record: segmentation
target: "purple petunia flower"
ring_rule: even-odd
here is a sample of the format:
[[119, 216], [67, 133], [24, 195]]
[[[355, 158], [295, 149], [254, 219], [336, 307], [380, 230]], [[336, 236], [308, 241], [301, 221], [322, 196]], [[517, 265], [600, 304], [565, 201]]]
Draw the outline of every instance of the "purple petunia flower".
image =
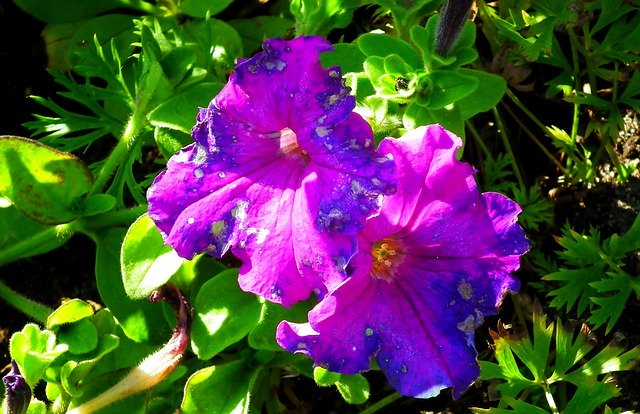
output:
[[[326, 284], [334, 283], [318, 278], [321, 269], [325, 278], [339, 277], [339, 272], [327, 270], [330, 262], [339, 271], [351, 257], [356, 234], [360, 231], [365, 220], [379, 212], [382, 195], [394, 193], [396, 184], [394, 162], [374, 151], [374, 139], [370, 126], [354, 112], [355, 100], [344, 83], [338, 67], [323, 69], [318, 55], [333, 48], [330, 43], [320, 37], [300, 37], [290, 41], [271, 39], [264, 43], [262, 52], [238, 64], [228, 82], [207, 108], [201, 109], [192, 132], [195, 143], [181, 150], [168, 161], [167, 169], [157, 177], [148, 192], [149, 214], [169, 243], [181, 257], [189, 258], [204, 251], [219, 258], [230, 249], [242, 262], [239, 280], [241, 288], [287, 306], [308, 297], [313, 290], [321, 294]], [[333, 244], [332, 235], [349, 235], [351, 240]]]
[[347, 268], [350, 276], [322, 299], [309, 314], [309, 322], [304, 324], [283, 322], [278, 326], [277, 341], [287, 351], [307, 354], [319, 365], [331, 371], [350, 374], [368, 370], [373, 357], [388, 380], [401, 394], [423, 398], [435, 396], [444, 388], [452, 386], [455, 399], [480, 375], [474, 345], [474, 331], [487, 315], [493, 314], [507, 292], [519, 290], [519, 282], [510, 275], [519, 268], [519, 257], [528, 250], [528, 242], [516, 219], [521, 209], [516, 203], [498, 193], [478, 193], [471, 166], [456, 160], [456, 150], [461, 147], [461, 140], [436, 124], [411, 131], [399, 139], [385, 139], [380, 145], [380, 150], [391, 153], [397, 164], [399, 185], [396, 195], [385, 197], [380, 215], [368, 220], [358, 240], [359, 250]]

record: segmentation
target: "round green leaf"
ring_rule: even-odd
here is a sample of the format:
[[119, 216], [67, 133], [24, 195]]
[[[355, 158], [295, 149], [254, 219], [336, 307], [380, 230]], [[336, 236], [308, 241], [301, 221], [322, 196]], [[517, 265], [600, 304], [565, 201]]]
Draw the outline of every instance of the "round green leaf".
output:
[[83, 319], [73, 323], [59, 327], [57, 334], [59, 342], [69, 346], [69, 352], [77, 355], [87, 353], [93, 351], [98, 344], [98, 333], [96, 328], [90, 319]]
[[27, 216], [43, 224], [58, 224], [70, 222], [81, 215], [81, 209], [78, 202], [80, 196], [88, 192], [91, 186], [93, 179], [90, 171], [83, 161], [70, 154], [58, 151], [30, 139], [14, 136], [0, 136], [0, 192]]
[[205, 360], [211, 358], [229, 346], [243, 338], [256, 324], [260, 316], [261, 306], [257, 296], [241, 291], [237, 279], [238, 273], [237, 269], [230, 269], [224, 271], [204, 284], [196, 297], [194, 308], [194, 318], [191, 331], [192, 347], [199, 358]]
[[224, 414], [242, 412], [247, 412], [250, 395], [252, 372], [242, 359], [221, 365], [208, 367], [196, 372], [190, 377], [185, 386], [184, 398], [181, 405], [182, 413], [187, 414]]
[[163, 239], [152, 220], [145, 213], [133, 223], [126, 234], [122, 248], [121, 257], [121, 266], [124, 285], [127, 295], [132, 298], [142, 298], [148, 296], [152, 291], [166, 283], [173, 274], [177, 271], [184, 261], [170, 246], [165, 246]]
[[91, 196], [84, 199], [84, 216], [89, 216], [109, 211], [115, 207], [116, 201], [115, 197], [107, 194], [96, 194]]
[[104, 303], [111, 311], [128, 337], [137, 342], [148, 342], [154, 344], [160, 344], [166, 342], [166, 338], [171, 335], [171, 328], [167, 322], [163, 313], [162, 307], [145, 299], [132, 300], [126, 295], [120, 268], [120, 254], [125, 234], [125, 230], [121, 228], [112, 228], [97, 233], [94, 240], [96, 244], [96, 281], [100, 296]]
[[66, 302], [51, 313], [48, 317], [46, 327], [50, 329], [55, 326], [70, 323], [72, 323], [93, 315], [94, 311], [91, 305], [88, 303], [79, 299], [73, 299]]

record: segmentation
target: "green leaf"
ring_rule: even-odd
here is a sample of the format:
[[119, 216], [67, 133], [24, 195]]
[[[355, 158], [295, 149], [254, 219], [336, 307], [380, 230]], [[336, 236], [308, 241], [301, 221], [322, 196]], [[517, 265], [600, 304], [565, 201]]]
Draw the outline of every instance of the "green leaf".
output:
[[[569, 401], [564, 408], [561, 404], [557, 409], [561, 413], [589, 413], [617, 394], [616, 387], [606, 376], [600, 380], [599, 376], [613, 372], [632, 369], [638, 364], [640, 353], [640, 346], [624, 353], [622, 348], [610, 343], [594, 356], [588, 356], [594, 345], [587, 338], [588, 329], [585, 325], [575, 339], [573, 331], [562, 327], [560, 320], [547, 326], [538, 304], [534, 309], [532, 338], [515, 334], [509, 334], [503, 324], [498, 326], [499, 333], [491, 332], [495, 347], [496, 364], [485, 361], [480, 361], [482, 380], [498, 379], [505, 382], [493, 386], [500, 394], [500, 409], [508, 405], [520, 412], [530, 412], [525, 408], [530, 404], [525, 401], [533, 396], [544, 394], [547, 404], [556, 406], [558, 401]], [[576, 391], [559, 399], [554, 393], [561, 387], [555, 385], [561, 382], [570, 382]], [[524, 364], [533, 375], [533, 380], [522, 374], [520, 364]], [[492, 409], [488, 412], [509, 412]], [[515, 405], [519, 399], [523, 405]]]
[[229, 269], [222, 272], [203, 285], [198, 294], [193, 305], [194, 311], [194, 319], [192, 324], [191, 335], [193, 350], [200, 359], [206, 360], [211, 358], [229, 346], [237, 342], [248, 334], [258, 321], [260, 316], [261, 306], [257, 296], [240, 290], [237, 279], [238, 275], [238, 269]]
[[69, 353], [78, 355], [90, 352], [94, 350], [98, 344], [98, 333], [96, 328], [89, 319], [83, 319], [76, 322], [58, 327], [56, 329], [59, 342], [65, 344], [69, 347]]
[[290, 3], [290, 10], [295, 18], [295, 30], [297, 35], [313, 35], [326, 37], [332, 29], [346, 27], [351, 22], [353, 13], [359, 5], [358, 2], [344, 2], [341, 0], [292, 0]]
[[84, 199], [84, 211], [83, 216], [89, 216], [98, 214], [106, 212], [111, 210], [115, 207], [116, 201], [115, 197], [107, 194], [94, 194]]
[[499, 103], [506, 92], [507, 85], [505, 80], [500, 76], [477, 70], [462, 68], [459, 73], [477, 80], [476, 87], [471, 94], [467, 95], [456, 102], [456, 104], [459, 108], [463, 119], [469, 119], [475, 115], [482, 112], [488, 111]]
[[237, 360], [225, 364], [208, 367], [195, 372], [188, 380], [185, 386], [184, 397], [181, 404], [181, 412], [185, 414], [213, 414], [248, 413], [252, 372], [243, 360]]
[[341, 374], [340, 379], [335, 384], [338, 390], [345, 401], [350, 404], [363, 404], [369, 399], [370, 393], [370, 389], [368, 381], [363, 375], [359, 374], [349, 375]]
[[93, 16], [98, 15], [110, 10], [121, 8], [125, 8], [129, 6], [129, 2], [122, 0], [103, 0], [95, 2], [87, 2], [84, 0], [65, 0], [61, 5], [61, 2], [52, 2], [48, 0], [15, 0], [15, 3], [24, 11], [38, 19], [46, 23], [62, 23], [78, 21]]
[[56, 326], [75, 322], [93, 315], [94, 311], [93, 307], [88, 303], [79, 299], [72, 299], [64, 303], [52, 312], [48, 317], [46, 325], [47, 329], [51, 329]]
[[396, 37], [381, 33], [366, 33], [359, 36], [357, 40], [357, 46], [367, 57], [372, 56], [385, 57], [389, 55], [390, 51], [397, 55], [413, 69], [416, 70], [423, 69], [422, 59], [413, 47], [406, 42]]
[[268, 16], [258, 16], [229, 21], [228, 23], [236, 30], [242, 39], [243, 49], [246, 55], [250, 55], [259, 50], [264, 40], [270, 38], [286, 38], [288, 33], [293, 30], [294, 24], [291, 20], [283, 17], [266, 15]]
[[323, 387], [329, 386], [333, 385], [340, 379], [341, 375], [340, 373], [333, 372], [319, 366], [315, 366], [313, 372], [313, 378], [317, 385]]
[[429, 109], [442, 109], [472, 94], [475, 95], [474, 91], [478, 88], [479, 80], [473, 76], [469, 76], [467, 71], [457, 70], [458, 71], [448, 70], [435, 70], [429, 75], [430, 81], [429, 90], [417, 90], [417, 98], [423, 105]]
[[306, 301], [294, 304], [288, 309], [281, 305], [265, 300], [263, 301], [259, 319], [249, 333], [248, 338], [249, 345], [255, 349], [260, 350], [282, 351], [282, 349], [277, 343], [275, 339], [276, 329], [279, 323], [284, 320], [301, 323], [306, 321], [308, 313], [316, 299], [310, 299]]
[[7, 198], [23, 213], [33, 219], [43, 224], [54, 224], [67, 223], [82, 215], [79, 199], [82, 195], [88, 192], [93, 181], [91, 172], [81, 160], [70, 154], [61, 152], [30, 139], [13, 136], [0, 136], [0, 192]]
[[344, 400], [350, 404], [362, 404], [368, 400], [370, 393], [369, 383], [366, 378], [359, 374], [351, 375], [342, 374], [329, 371], [321, 367], [315, 366], [313, 372], [313, 378], [317, 385], [323, 387], [335, 385], [340, 393]]
[[24, 215], [5, 199], [0, 197], [0, 265], [6, 264], [16, 259], [39, 255], [55, 249], [65, 244], [74, 233], [70, 229], [62, 229], [55, 226], [49, 226], [40, 224]]
[[125, 237], [122, 247], [121, 266], [125, 291], [130, 298], [137, 299], [146, 297], [154, 290], [166, 283], [170, 278], [177, 271], [184, 261], [170, 246], [166, 246], [162, 237], [154, 223], [146, 213], [137, 219], [130, 227]]
[[9, 349], [11, 357], [19, 366], [22, 374], [28, 384], [33, 388], [53, 361], [60, 355], [64, 353], [68, 350], [68, 346], [63, 344], [56, 344], [57, 340], [55, 334], [49, 330], [41, 330], [37, 325], [29, 323], [24, 326], [22, 330], [13, 334], [10, 339], [9, 344]]
[[166, 342], [166, 338], [171, 335], [171, 329], [162, 312], [162, 307], [145, 299], [132, 300], [127, 295], [124, 288], [120, 267], [120, 253], [126, 230], [114, 227], [104, 231], [98, 232], [94, 235], [94, 240], [97, 246], [96, 253], [96, 280], [101, 299], [119, 322], [122, 328], [128, 337], [137, 342], [149, 342], [153, 344], [160, 344]]
[[214, 15], [224, 10], [234, 0], [182, 0], [179, 4], [181, 12], [189, 16], [201, 18], [204, 18], [208, 16]]
[[205, 83], [198, 83], [173, 96], [158, 106], [148, 114], [148, 118], [151, 124], [157, 127], [167, 128], [177, 130], [189, 135], [196, 122], [196, 117], [199, 107], [206, 107], [214, 96], [221, 90], [223, 84]]
[[182, 148], [194, 142], [190, 134], [173, 129], [158, 127], [154, 128], [154, 139], [160, 151], [165, 159], [167, 160]]
[[627, 275], [614, 272], [608, 272], [609, 277], [591, 283], [591, 285], [598, 293], [598, 295], [608, 294], [608, 296], [596, 296], [589, 298], [597, 307], [592, 313], [588, 320], [596, 329], [607, 323], [605, 334], [610, 332], [621, 315], [629, 297], [634, 290], [640, 294], [640, 283], [637, 278], [632, 278]]

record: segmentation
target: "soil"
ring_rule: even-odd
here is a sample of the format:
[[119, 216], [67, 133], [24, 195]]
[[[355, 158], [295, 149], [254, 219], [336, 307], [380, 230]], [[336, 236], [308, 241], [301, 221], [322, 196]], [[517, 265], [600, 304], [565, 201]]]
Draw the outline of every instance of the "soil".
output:
[[[9, 0], [0, 0], [0, 96], [4, 109], [0, 121], [0, 134], [28, 136], [28, 131], [22, 126], [38, 108], [28, 95], [52, 96], [57, 89], [46, 69], [46, 56], [40, 33], [44, 25], [20, 10]], [[516, 135], [514, 151], [522, 156], [528, 182], [543, 176], [550, 176], [548, 190], [555, 189], [550, 196], [555, 203], [556, 225], [559, 229], [567, 220], [580, 232], [594, 226], [600, 230], [604, 239], [614, 233], [624, 234], [640, 211], [640, 175], [636, 171], [625, 185], [618, 183], [613, 177], [611, 165], [606, 163], [599, 169], [599, 179], [595, 186], [587, 188], [561, 188], [556, 184], [557, 172], [530, 142]], [[0, 268], [0, 278], [12, 288], [48, 306], [57, 307], [66, 298], [80, 298], [101, 303], [95, 284], [94, 269], [95, 250], [91, 241], [83, 236], [74, 236], [65, 246], [51, 253], [18, 261]], [[300, 376], [283, 379], [279, 397], [290, 413], [346, 413], [360, 411], [344, 403], [334, 387], [319, 388], [309, 379]], [[402, 399], [392, 404], [392, 408], [380, 413], [402, 412], [413, 413], [421, 412], [458, 414], [470, 412], [469, 407], [487, 407], [491, 405], [486, 384], [473, 385], [458, 401], [452, 401], [448, 393], [428, 400]], [[8, 344], [11, 333], [21, 329], [29, 320], [13, 308], [0, 300], [0, 369], [9, 363]], [[608, 403], [612, 407], [621, 407], [627, 410], [640, 409], [640, 373], [635, 370], [614, 375], [621, 388], [621, 395]], [[640, 302], [632, 298], [617, 325], [617, 331], [606, 337], [602, 336], [599, 341], [605, 345], [613, 334], [622, 335], [630, 345], [640, 344]], [[630, 113], [626, 119], [626, 128], [621, 133], [620, 145], [616, 148], [623, 162], [637, 162], [640, 138], [637, 114]], [[365, 375], [371, 381], [371, 395], [381, 398], [393, 392], [388, 386], [379, 372], [370, 372]], [[496, 326], [497, 318], [491, 317], [478, 331], [476, 344], [480, 354], [490, 352], [488, 330]], [[523, 283], [523, 297], [528, 301], [538, 293], [528, 286], [528, 282], [538, 282], [538, 276], [524, 271], [518, 275]], [[489, 143], [499, 141], [495, 126], [480, 130], [489, 137]], [[640, 259], [636, 257], [630, 267], [640, 274]], [[474, 151], [473, 145], [469, 145], [466, 153], [472, 160]], [[549, 107], [549, 116], [557, 117], [558, 112], [554, 107]], [[548, 239], [540, 242], [553, 244], [552, 234], [547, 234]], [[517, 124], [512, 124], [511, 131], [518, 131]], [[512, 306], [507, 299], [505, 306]]]

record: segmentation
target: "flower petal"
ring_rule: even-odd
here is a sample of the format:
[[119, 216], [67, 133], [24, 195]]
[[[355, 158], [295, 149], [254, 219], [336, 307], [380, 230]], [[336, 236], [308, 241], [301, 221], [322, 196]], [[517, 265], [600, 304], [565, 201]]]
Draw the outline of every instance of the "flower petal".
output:
[[[528, 248], [528, 243], [516, 219], [520, 210], [516, 203], [498, 194], [479, 194], [469, 166], [458, 161], [455, 154], [460, 144], [459, 139], [437, 126], [430, 126], [408, 134], [399, 139], [382, 141], [381, 149], [392, 153], [398, 167], [399, 185], [397, 193], [384, 199], [381, 213], [367, 221], [358, 240], [358, 251], [347, 268], [348, 278], [328, 293], [309, 314], [309, 322], [305, 324], [281, 323], [277, 331], [277, 340], [286, 350], [307, 354], [318, 364], [332, 371], [350, 374], [369, 369], [369, 359], [374, 357], [389, 381], [401, 394], [424, 398], [435, 396], [444, 388], [452, 386], [455, 399], [480, 375], [474, 345], [474, 330], [483, 323], [485, 315], [495, 314], [506, 293], [517, 291], [520, 283], [510, 275], [519, 267], [519, 258]], [[372, 251], [380, 252], [383, 245], [387, 256], [377, 256], [374, 262]]]
[[[322, 68], [318, 54], [333, 48], [329, 42], [319, 37], [301, 37], [288, 41], [273, 39], [266, 41], [261, 52], [239, 64], [226, 85], [207, 107], [200, 110], [192, 133], [195, 143], [182, 150], [169, 160], [166, 171], [158, 176], [148, 192], [149, 213], [169, 244], [183, 257], [190, 258], [201, 251], [220, 257], [230, 249], [243, 261], [239, 277], [242, 288], [288, 306], [309, 296], [313, 290], [323, 296], [327, 286], [339, 283], [344, 277], [344, 266], [354, 251], [354, 239], [332, 234], [333, 229], [352, 237], [360, 229], [365, 219], [378, 213], [382, 195], [395, 191], [395, 168], [388, 158], [377, 155], [373, 147], [373, 134], [368, 124], [354, 112], [355, 99], [344, 85], [339, 68]], [[316, 250], [314, 260], [320, 257], [323, 264], [334, 263], [330, 271], [325, 271], [318, 266], [305, 266], [304, 261], [310, 259], [312, 245]]]

